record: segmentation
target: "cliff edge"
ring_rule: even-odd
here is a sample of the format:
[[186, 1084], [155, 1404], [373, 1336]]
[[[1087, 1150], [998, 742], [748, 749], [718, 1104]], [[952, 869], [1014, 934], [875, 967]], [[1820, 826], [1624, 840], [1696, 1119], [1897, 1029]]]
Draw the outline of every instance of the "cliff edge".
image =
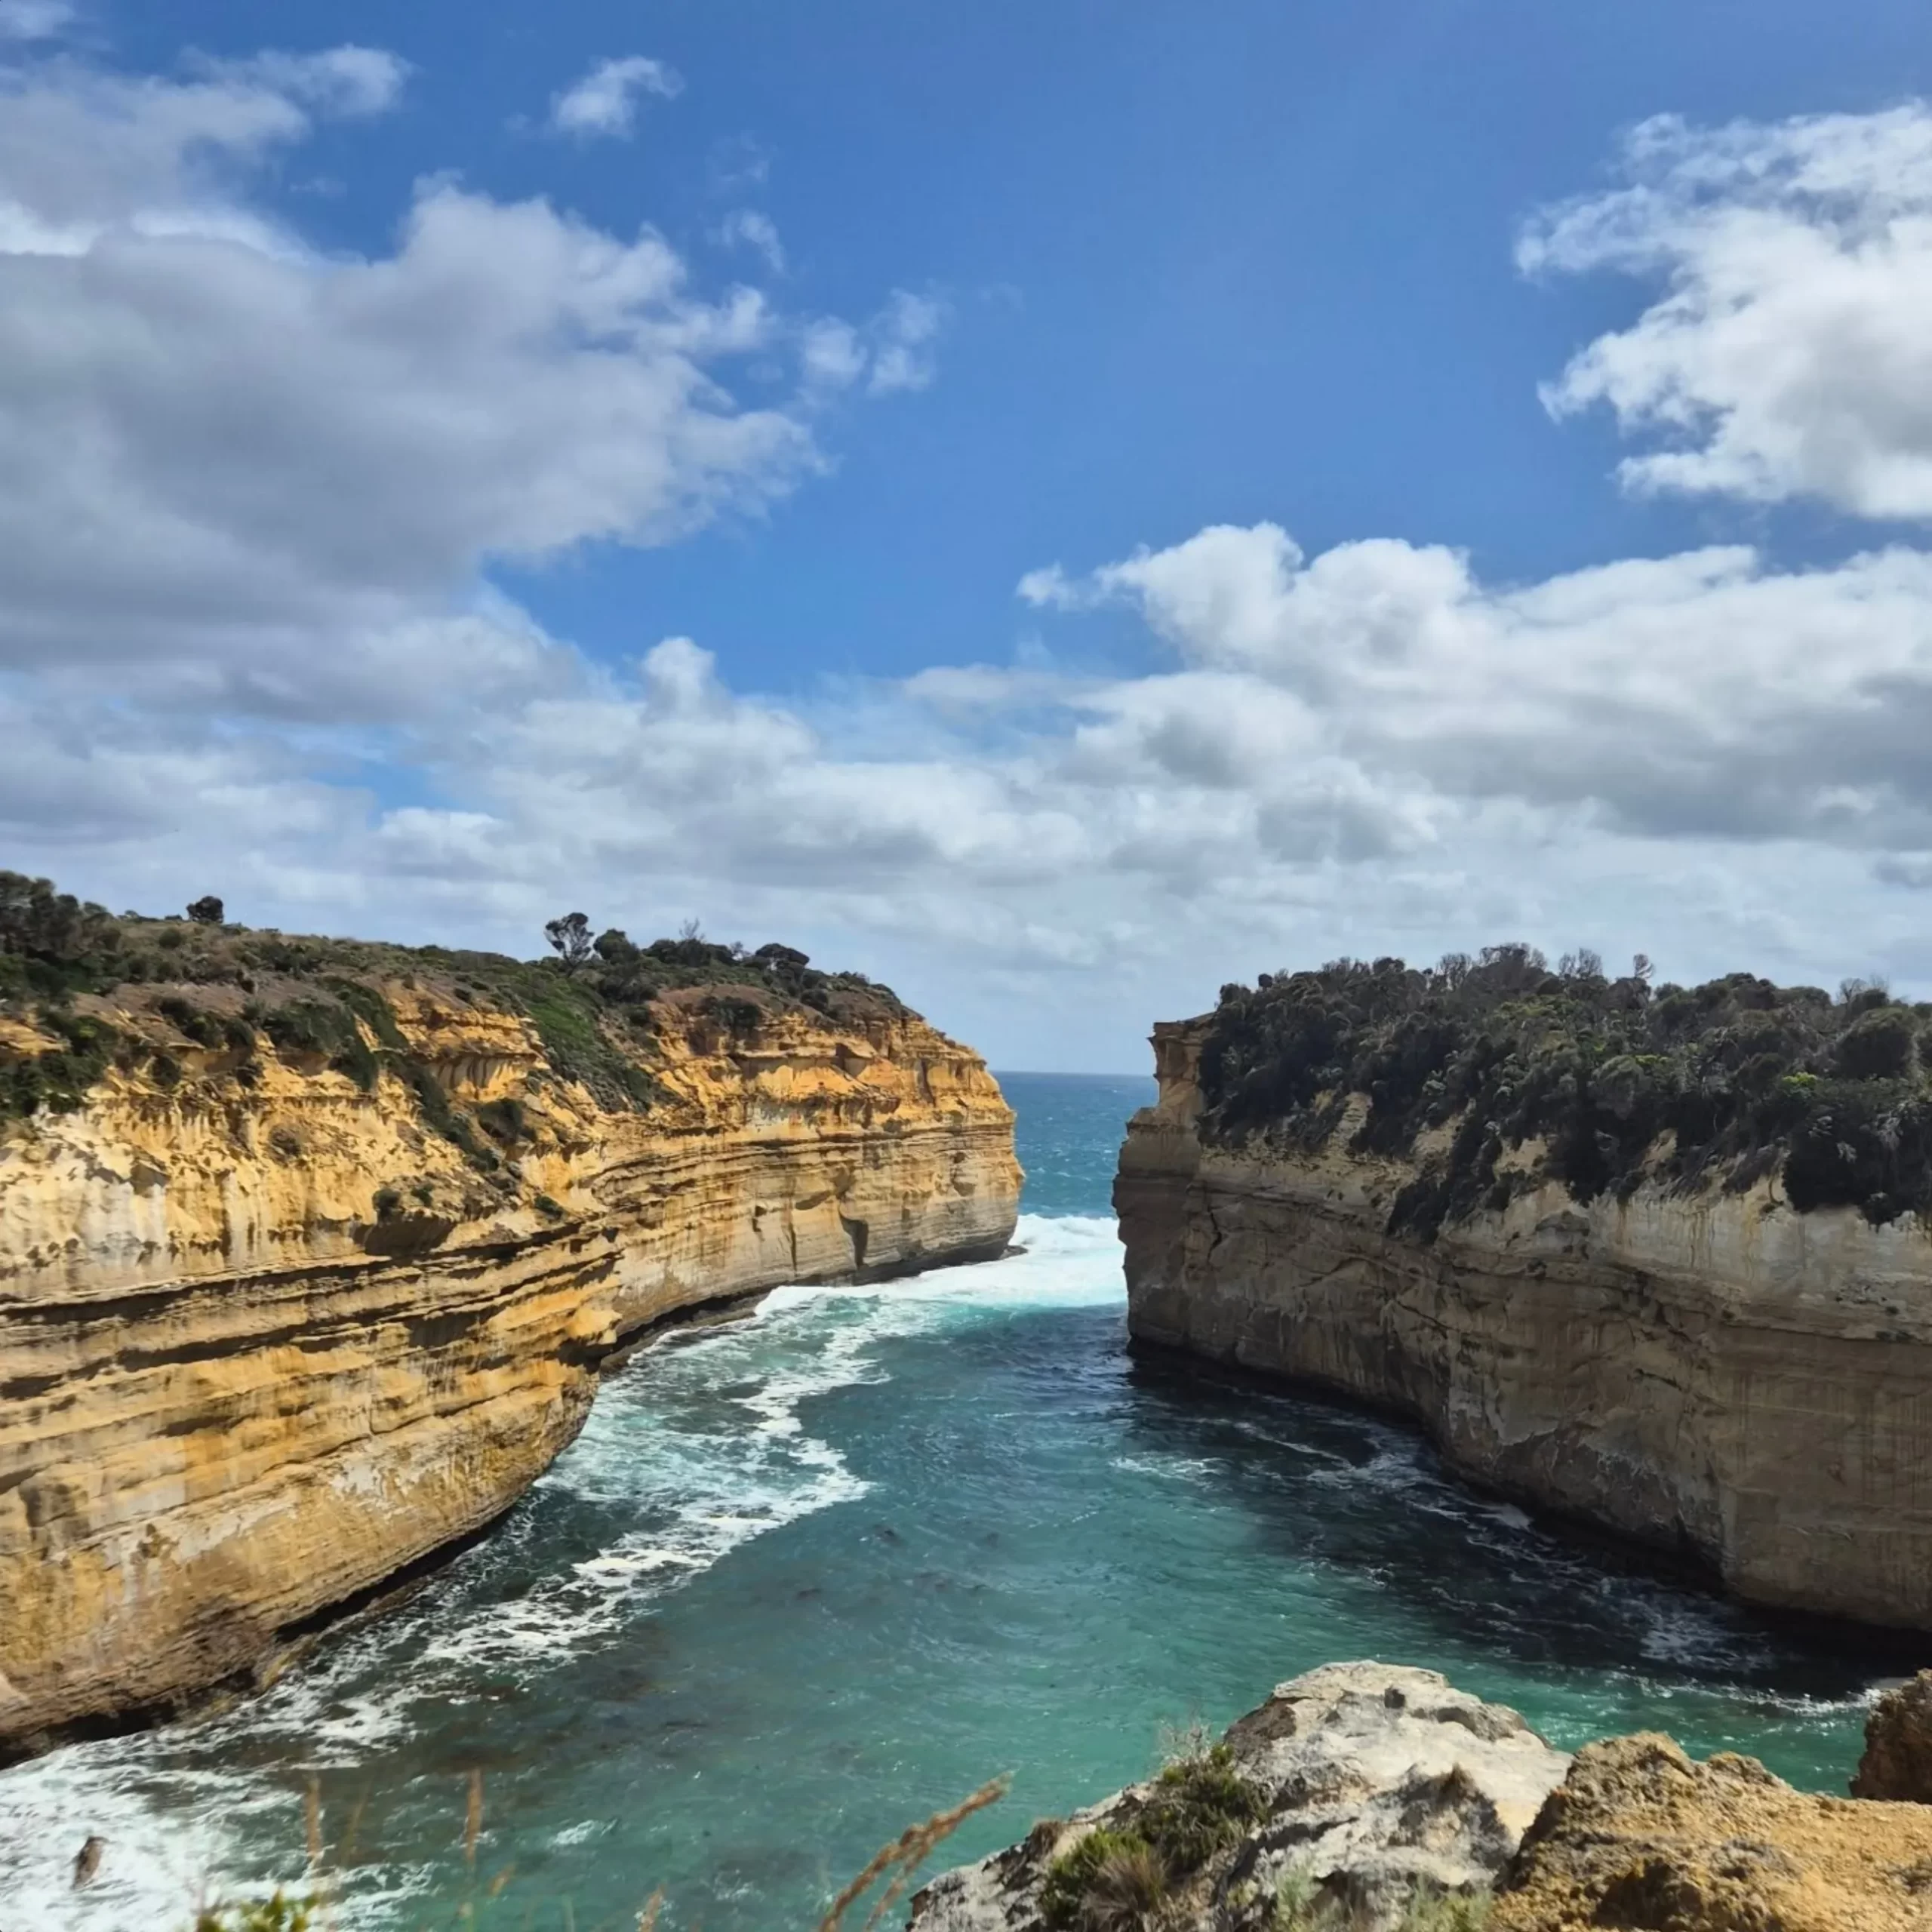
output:
[[1751, 1758], [1723, 1752], [1700, 1763], [1657, 1733], [1591, 1743], [1571, 1758], [1550, 1747], [1514, 1710], [1461, 1693], [1433, 1672], [1374, 1662], [1330, 1664], [1282, 1684], [1214, 1745], [1171, 1761], [1155, 1777], [1063, 1820], [1042, 1820], [1020, 1844], [940, 1877], [913, 1900], [912, 1932], [1916, 1932], [1932, 1922], [1932, 1807], [1798, 1792]]
[[262, 1669], [291, 1634], [486, 1525], [512, 1503], [581, 1426], [603, 1358], [666, 1316], [781, 1283], [875, 1276], [998, 1255], [1013, 1232], [1020, 1183], [1010, 1112], [980, 1058], [857, 976], [825, 975], [783, 946], [749, 955], [691, 938], [639, 948], [614, 932], [556, 962], [286, 937], [198, 921], [115, 920], [14, 875], [0, 875], [0, 1755], [150, 1713]]
[[1134, 1337], [1320, 1385], [1417, 1419], [1456, 1466], [1497, 1489], [1699, 1561], [1738, 1594], [1764, 1603], [1915, 1629], [1932, 1628], [1932, 1170], [1919, 1035], [1927, 1016], [1869, 988], [1784, 989], [1744, 974], [1692, 989], [1605, 979], [1589, 960], [1552, 972], [1525, 948], [1503, 948], [1423, 973], [1384, 960], [1227, 988], [1214, 1014], [1155, 1029], [1159, 1100], [1130, 1124], [1116, 1186]]

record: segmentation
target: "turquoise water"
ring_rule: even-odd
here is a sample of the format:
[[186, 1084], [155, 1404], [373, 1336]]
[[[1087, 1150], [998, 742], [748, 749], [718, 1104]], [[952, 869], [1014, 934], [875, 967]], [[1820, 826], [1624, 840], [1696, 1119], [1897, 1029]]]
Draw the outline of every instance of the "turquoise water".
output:
[[[1335, 1407], [1129, 1358], [1109, 1189], [1122, 1122], [1151, 1082], [1008, 1075], [1029, 1178], [1020, 1257], [865, 1290], [780, 1291], [749, 1322], [659, 1346], [608, 1383], [586, 1432], [494, 1537], [381, 1621], [339, 1635], [266, 1696], [221, 1719], [70, 1749], [0, 1776], [0, 1931], [167, 1932], [207, 1885], [241, 1887], [300, 1866], [303, 1787], [318, 1777], [332, 1842], [358, 1813], [340, 1922], [375, 1932], [447, 1924], [472, 1883], [459, 1846], [469, 1773], [483, 1773], [482, 1875], [514, 1867], [491, 1918], [506, 1927], [626, 1927], [654, 1887], [669, 1894], [665, 1927], [758, 1932], [813, 1924], [827, 1895], [904, 1825], [1007, 1770], [1012, 1795], [961, 1833], [946, 1857], [977, 1854], [1147, 1770], [1163, 1724], [1227, 1721], [1283, 1678], [1332, 1659], [1371, 1655], [1440, 1668], [1472, 1690], [1515, 1703], [1559, 1743], [1640, 1726], [1668, 1727], [1694, 1749], [1744, 1749], [1801, 1784], [1841, 1789], [1857, 1754], [1865, 1687], [1900, 1660], [1796, 1637], [1687, 1589], [1602, 1560], [1448, 1481], [1409, 1432]], [[66, 1863], [90, 1830], [109, 1841], [96, 1887], [69, 1892]]]

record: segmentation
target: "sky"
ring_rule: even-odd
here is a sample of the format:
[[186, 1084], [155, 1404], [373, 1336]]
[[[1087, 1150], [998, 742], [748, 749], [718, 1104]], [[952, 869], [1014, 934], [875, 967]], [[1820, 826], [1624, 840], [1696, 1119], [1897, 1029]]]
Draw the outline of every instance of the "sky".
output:
[[1349, 955], [1418, 960], [1513, 939], [1690, 980], [1734, 970], [1932, 992], [1932, 50], [1921, 1], [1437, 0], [862, 0], [471, 1], [0, 0], [0, 860], [115, 908], [169, 912], [209, 891], [247, 924], [540, 952], [546, 918], [792, 945], [881, 979], [1001, 1067], [1141, 1071], [1149, 1024], [1210, 1006], [1221, 983]]

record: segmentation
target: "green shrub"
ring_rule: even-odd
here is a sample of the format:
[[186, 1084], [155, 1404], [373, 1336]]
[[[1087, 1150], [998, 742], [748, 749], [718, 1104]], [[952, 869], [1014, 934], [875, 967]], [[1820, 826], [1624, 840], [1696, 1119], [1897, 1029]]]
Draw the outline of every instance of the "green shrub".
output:
[[1247, 1827], [1266, 1815], [1266, 1796], [1235, 1770], [1232, 1752], [1226, 1744], [1217, 1744], [1204, 1753], [1170, 1764], [1158, 1775], [1151, 1795], [1135, 1820], [1136, 1829], [1175, 1871], [1188, 1873], [1199, 1869], [1214, 1853], [1238, 1839]]
[[1446, 1892], [1425, 1883], [1418, 1884], [1405, 1902], [1395, 1932], [1482, 1932], [1490, 1918], [1491, 1900], [1488, 1892]]
[[1041, 1918], [1051, 1932], [1084, 1932], [1084, 1911], [1089, 1896], [1100, 1872], [1119, 1861], [1136, 1861], [1153, 1856], [1152, 1847], [1137, 1832], [1102, 1826], [1092, 1829], [1072, 1848], [1051, 1863], [1043, 1882], [1038, 1901]]
[[549, 1219], [561, 1220], [565, 1217], [566, 1211], [552, 1197], [546, 1193], [537, 1195], [533, 1204], [537, 1211]]
[[[1643, 972], [1611, 980], [1586, 957], [1551, 969], [1534, 948], [1506, 945], [1418, 970], [1395, 959], [1334, 961], [1316, 971], [1263, 977], [1256, 987], [1224, 986], [1200, 1056], [1204, 1139], [1231, 1144], [1257, 1134], [1305, 1150], [1326, 1144], [1356, 1093], [1370, 1102], [1351, 1145], [1356, 1153], [1409, 1155], [1424, 1131], [1451, 1129], [1448, 1146], [1424, 1160], [1392, 1203], [1388, 1229], [1427, 1242], [1445, 1223], [1505, 1208], [1518, 1189], [1551, 1180], [1584, 1202], [1607, 1192], [1625, 1197], [1647, 1177], [1690, 1188], [1716, 1180], [1740, 1187], [1780, 1171], [1795, 1206], [1854, 1205], [1875, 1221], [1932, 1208], [1932, 1099], [1917, 1062], [1918, 1016], [1874, 987], [1852, 988], [1838, 1003], [1817, 987], [1782, 988], [1747, 974], [1653, 992]], [[1545, 1151], [1529, 1179], [1498, 1173], [1504, 1152], [1535, 1140]]]
[[402, 1198], [398, 1190], [386, 1186], [375, 1190], [371, 1203], [378, 1220], [388, 1220], [398, 1212], [401, 1206]]

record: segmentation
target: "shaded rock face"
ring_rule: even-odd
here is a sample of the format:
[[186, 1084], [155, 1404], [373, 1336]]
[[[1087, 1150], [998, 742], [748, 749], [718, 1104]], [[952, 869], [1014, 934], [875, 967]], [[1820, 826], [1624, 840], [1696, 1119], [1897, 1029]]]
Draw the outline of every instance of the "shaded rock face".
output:
[[1866, 1721], [1865, 1749], [1850, 1789], [1855, 1798], [1906, 1801], [1932, 1805], [1932, 1670], [1884, 1694]]
[[1932, 1241], [1912, 1217], [1875, 1227], [1850, 1209], [1793, 1212], [1765, 1179], [1740, 1192], [1680, 1195], [1654, 1185], [1581, 1204], [1556, 1185], [1532, 1185], [1423, 1242], [1388, 1231], [1396, 1195], [1418, 1173], [1415, 1159], [1354, 1152], [1349, 1145], [1368, 1106], [1359, 1096], [1319, 1153], [1260, 1140], [1205, 1146], [1197, 1133], [1201, 1021], [1156, 1028], [1159, 1101], [1131, 1122], [1115, 1188], [1135, 1338], [1313, 1383], [1417, 1418], [1455, 1465], [1506, 1494], [1583, 1518], [1708, 1567], [1738, 1595], [1765, 1603], [1915, 1629], [1932, 1629]]
[[1918, 1806], [1820, 1797], [1795, 1792], [1752, 1759], [1726, 1754], [1694, 1764], [1666, 1737], [1648, 1734], [1586, 1746], [1524, 1839], [1495, 1903], [1490, 1932], [1925, 1932], [1932, 1924], [1932, 1811]]
[[788, 1282], [875, 1276], [998, 1254], [1014, 1229], [1020, 1181], [1010, 1112], [979, 1057], [908, 1014], [840, 1029], [780, 1014], [733, 1038], [674, 1004], [660, 1014], [656, 1100], [645, 1112], [608, 1111], [584, 1088], [549, 1075], [528, 1021], [392, 986], [396, 1022], [453, 1106], [517, 1123], [502, 1160], [485, 1168], [423, 1127], [420, 1106], [388, 1071], [366, 1091], [340, 1072], [270, 1059], [253, 1085], [221, 1088], [220, 1103], [111, 1070], [79, 1112], [39, 1115], [0, 1136], [0, 1756], [92, 1724], [169, 1710], [189, 1694], [259, 1669], [289, 1632], [491, 1523], [571, 1440], [589, 1408], [599, 1361], [649, 1325], [687, 1308]]
[[[1353, 1932], [1387, 1932], [1417, 1893], [1480, 1893], [1502, 1872], [1570, 1761], [1543, 1742], [1515, 1712], [1460, 1693], [1432, 1672], [1367, 1662], [1329, 1666], [1286, 1683], [1226, 1734], [1228, 1764], [1253, 1806], [1195, 1870], [1171, 1863], [1163, 1927], [1258, 1932], [1275, 1924], [1276, 1900], [1284, 1881]], [[1020, 1846], [942, 1876], [915, 1898], [912, 1924], [920, 1932], [1025, 1932], [1043, 1924], [1083, 1923], [1054, 1910], [1053, 1871], [1097, 1832], [1161, 1835], [1149, 1820], [1166, 1795], [1158, 1780], [1122, 1792], [1065, 1822], [1039, 1825]]]

